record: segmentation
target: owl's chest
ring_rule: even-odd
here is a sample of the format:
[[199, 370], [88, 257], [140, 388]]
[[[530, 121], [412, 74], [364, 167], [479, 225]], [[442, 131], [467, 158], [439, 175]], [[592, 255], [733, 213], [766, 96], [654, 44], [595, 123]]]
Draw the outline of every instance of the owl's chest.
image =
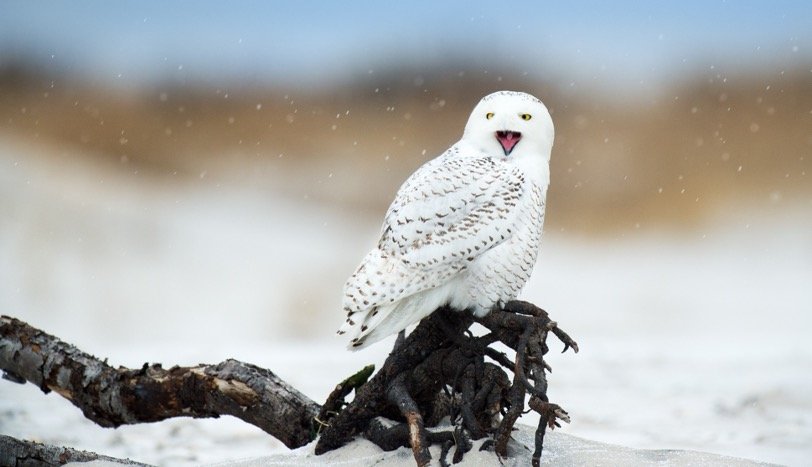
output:
[[512, 234], [510, 238], [498, 245], [481, 256], [470, 269], [474, 280], [479, 283], [486, 282], [493, 283], [498, 288], [504, 288], [510, 293], [517, 292], [524, 284], [530, 275], [538, 255], [541, 239], [545, 211], [544, 190], [534, 184], [528, 195], [521, 200], [517, 207], [518, 211], [515, 222], [511, 228]]
[[545, 210], [545, 190], [533, 183], [527, 197], [522, 198], [518, 206], [518, 215], [513, 230], [514, 234], [505, 242], [497, 247], [499, 256], [508, 255], [502, 260], [524, 263], [529, 260], [534, 264], [538, 254], [543, 226]]

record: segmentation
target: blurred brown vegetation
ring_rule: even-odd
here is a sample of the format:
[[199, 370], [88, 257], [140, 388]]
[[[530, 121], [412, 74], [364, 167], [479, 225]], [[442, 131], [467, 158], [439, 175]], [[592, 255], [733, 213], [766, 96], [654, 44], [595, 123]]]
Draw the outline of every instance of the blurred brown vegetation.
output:
[[412, 70], [394, 70], [335, 87], [307, 90], [235, 85], [232, 89], [173, 83], [140, 89], [110, 87], [67, 77], [55, 77], [20, 66], [7, 66], [0, 71], [0, 135], [39, 141], [52, 147], [58, 157], [67, 148], [139, 177], [194, 181], [202, 177], [257, 184], [274, 184], [274, 189], [295, 196], [370, 210], [383, 210], [402, 181], [422, 162], [435, 156], [459, 138], [470, 110], [482, 95], [500, 89], [526, 90], [542, 98], [551, 110], [556, 127], [548, 228], [587, 233], [661, 226], [692, 226], [731, 205], [787, 203], [795, 199], [808, 207], [812, 188], [808, 173], [812, 137], [812, 94], [808, 70], [751, 72], [725, 77], [697, 72], [653, 99], [627, 98], [519, 79], [505, 79], [480, 72], [436, 72], [419, 75]]

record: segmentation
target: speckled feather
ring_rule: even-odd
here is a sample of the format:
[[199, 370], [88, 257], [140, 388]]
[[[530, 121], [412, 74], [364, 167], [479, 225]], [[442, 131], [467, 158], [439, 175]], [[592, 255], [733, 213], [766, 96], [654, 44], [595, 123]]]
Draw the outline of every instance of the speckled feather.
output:
[[[552, 137], [539, 158], [531, 136], [519, 157], [512, 158], [503, 152], [477, 140], [477, 135], [487, 131], [474, 119], [481, 106], [501, 108], [499, 99], [508, 99], [513, 106], [529, 101], [534, 111], [549, 120], [549, 115], [541, 102], [528, 94], [507, 92], [485, 96], [472, 114], [463, 139], [437, 158], [423, 165], [403, 184], [386, 214], [380, 239], [376, 248], [369, 252], [345, 285], [343, 305], [348, 317], [338, 334], [351, 333], [350, 349], [360, 348], [398, 331], [428, 315], [440, 305], [449, 304], [460, 310], [467, 309], [481, 316], [494, 307], [516, 297], [530, 276], [538, 254], [544, 216], [544, 202], [548, 181], [548, 160]], [[522, 130], [522, 138], [536, 130], [527, 124]]]

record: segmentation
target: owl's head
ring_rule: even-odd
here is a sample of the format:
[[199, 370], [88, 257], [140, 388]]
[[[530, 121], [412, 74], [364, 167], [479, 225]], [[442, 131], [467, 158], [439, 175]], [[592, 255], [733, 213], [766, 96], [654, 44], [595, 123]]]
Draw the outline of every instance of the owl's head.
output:
[[554, 126], [548, 110], [538, 98], [522, 92], [508, 91], [499, 91], [483, 97], [473, 110], [466, 125], [463, 140], [494, 157], [498, 156], [507, 160], [531, 157], [541, 157], [549, 159], [554, 137]]

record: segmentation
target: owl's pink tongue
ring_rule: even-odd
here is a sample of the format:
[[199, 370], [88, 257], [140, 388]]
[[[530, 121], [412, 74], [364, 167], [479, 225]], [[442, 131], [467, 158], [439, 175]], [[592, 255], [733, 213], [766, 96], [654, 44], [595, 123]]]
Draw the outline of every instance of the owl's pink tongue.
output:
[[496, 134], [497, 139], [502, 147], [505, 155], [509, 155], [512, 151], [515, 146], [521, 138], [521, 133], [512, 131], [497, 131]]

